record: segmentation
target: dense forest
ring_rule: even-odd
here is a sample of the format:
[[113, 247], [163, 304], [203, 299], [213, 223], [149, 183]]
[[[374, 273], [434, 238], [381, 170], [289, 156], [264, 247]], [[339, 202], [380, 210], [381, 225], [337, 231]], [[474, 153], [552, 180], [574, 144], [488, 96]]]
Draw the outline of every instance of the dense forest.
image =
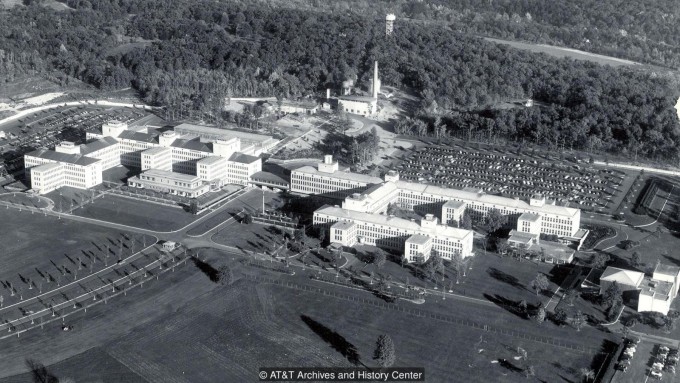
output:
[[[171, 0], [66, 0], [70, 10], [54, 11], [35, 0], [0, 13], [0, 63], [0, 77], [6, 81], [23, 74], [58, 70], [66, 79], [76, 78], [102, 89], [117, 89], [132, 86], [150, 103], [166, 106], [171, 119], [197, 115], [219, 118], [225, 96], [275, 96], [283, 98], [314, 97], [328, 87], [336, 89], [344, 79], [354, 79], [365, 88], [374, 59], [380, 62], [382, 83], [416, 91], [423, 102], [411, 117], [400, 122], [397, 128], [404, 133], [444, 135], [493, 140], [523, 140], [549, 146], [635, 154], [642, 157], [677, 160], [680, 128], [673, 106], [680, 93], [663, 78], [641, 70], [617, 68], [530, 53], [487, 42], [465, 33], [445, 31], [438, 25], [404, 23], [393, 36], [385, 36], [383, 23], [356, 13], [276, 8], [275, 1], [254, 3]], [[489, 107], [503, 100], [535, 98], [541, 107], [498, 110]]]
[[680, 8], [675, 0], [638, 1], [634, 0], [577, 0], [561, 1], [527, 0], [343, 0], [330, 2], [321, 0], [253, 0], [264, 4], [341, 13], [352, 12], [382, 20], [387, 12], [398, 16], [398, 27], [412, 19], [446, 25], [457, 31], [479, 35], [563, 46], [678, 69], [680, 65]]

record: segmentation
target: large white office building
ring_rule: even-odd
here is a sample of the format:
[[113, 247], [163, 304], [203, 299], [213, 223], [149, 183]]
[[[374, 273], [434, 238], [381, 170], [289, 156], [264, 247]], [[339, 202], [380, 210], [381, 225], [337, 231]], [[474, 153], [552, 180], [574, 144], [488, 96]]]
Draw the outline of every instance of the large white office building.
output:
[[328, 228], [331, 243], [336, 243], [346, 246], [352, 246], [359, 243], [375, 246], [389, 250], [403, 253], [407, 262], [425, 262], [434, 251], [444, 259], [452, 259], [457, 255], [465, 258], [473, 255], [473, 232], [439, 224], [438, 219], [430, 214], [418, 222], [382, 214], [375, 214], [350, 210], [334, 206], [326, 206], [314, 211], [313, 220], [314, 225]]
[[455, 222], [460, 223], [463, 213], [467, 212], [473, 220], [482, 220], [494, 209], [509, 218], [509, 223], [518, 225], [516, 231], [533, 235], [537, 237], [541, 234], [555, 235], [565, 242], [576, 242], [580, 245], [587, 234], [586, 230], [580, 229], [580, 209], [557, 205], [539, 195], [534, 196], [529, 201], [486, 194], [478, 190], [463, 190], [444, 188], [426, 184], [401, 181], [397, 172], [391, 171], [382, 178], [340, 171], [338, 163], [327, 155], [317, 167], [305, 166], [292, 171], [290, 188], [291, 192], [303, 194], [315, 194], [344, 199], [341, 207], [352, 211], [377, 214], [384, 213], [389, 205], [393, 203], [402, 208], [416, 211], [421, 214], [432, 214], [440, 218], [442, 225], [451, 225]]
[[[102, 132], [88, 132], [86, 137], [90, 140], [87, 144], [77, 145], [71, 142], [63, 142], [56, 146], [54, 150], [37, 150], [24, 155], [26, 173], [31, 180], [31, 187], [40, 193], [46, 193], [62, 186], [86, 189], [102, 183], [102, 171], [121, 165], [136, 167], [144, 171], [153, 169], [197, 176], [208, 184], [216, 187], [231, 183], [247, 186], [252, 175], [262, 170], [261, 160], [257, 155], [274, 147], [279, 141], [267, 136], [188, 124], [178, 125], [175, 129], [161, 133], [149, 132], [147, 127], [130, 127], [125, 123], [118, 121], [110, 121], [102, 125]], [[49, 163], [55, 163], [63, 165], [62, 171], [55, 167], [39, 168], [34, 180], [31, 169]]]

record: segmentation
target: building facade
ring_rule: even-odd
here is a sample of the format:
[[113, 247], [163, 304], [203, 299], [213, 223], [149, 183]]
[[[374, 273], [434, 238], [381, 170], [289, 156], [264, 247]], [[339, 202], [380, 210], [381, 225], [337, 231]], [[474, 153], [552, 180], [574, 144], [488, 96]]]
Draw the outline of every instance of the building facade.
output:
[[529, 202], [518, 199], [486, 194], [480, 191], [451, 189], [426, 184], [401, 181], [396, 172], [387, 172], [384, 182], [382, 178], [337, 170], [340, 166], [328, 155], [317, 167], [305, 166], [291, 172], [291, 191], [303, 194], [316, 194], [345, 199], [342, 206], [351, 210], [377, 213], [384, 212], [391, 202], [402, 208], [415, 211], [421, 214], [434, 214], [440, 217], [443, 225], [448, 225], [453, 221], [460, 222], [464, 212], [470, 215], [473, 221], [483, 221], [491, 210], [496, 210], [508, 218], [509, 225], [517, 225], [517, 231], [536, 235], [547, 234], [572, 239], [576, 238], [582, 240], [588, 232], [580, 229], [580, 209], [560, 206], [546, 200], [544, 196], [534, 195]]
[[128, 179], [128, 186], [138, 188], [143, 188], [170, 194], [192, 198], [195, 198], [209, 191], [210, 187], [209, 183], [205, 182], [197, 176], [183, 174], [161, 170], [151, 169], [142, 173], [138, 176], [133, 176]]
[[[279, 141], [266, 136], [195, 125], [183, 124], [170, 131], [166, 131], [159, 134], [148, 133], [148, 128], [129, 127], [126, 123], [118, 121], [110, 121], [102, 125], [101, 133], [94, 132], [87, 137], [95, 137], [95, 140], [82, 145], [76, 145], [71, 142], [63, 142], [56, 146], [54, 151], [40, 150], [26, 154], [24, 159], [27, 176], [31, 176], [31, 168], [48, 163], [59, 163], [63, 165], [63, 184], [56, 181], [46, 188], [42, 172], [32, 187], [44, 194], [55, 185], [89, 188], [102, 182], [102, 171], [121, 165], [139, 168], [143, 171], [154, 169], [192, 175], [198, 175], [215, 186], [230, 183], [248, 185], [252, 175], [262, 170], [261, 158], [241, 152], [241, 137], [249, 142], [248, 153], [262, 152], [274, 146]], [[209, 157], [219, 157], [223, 160], [205, 160], [202, 169], [198, 169], [198, 162]], [[54, 177], [58, 177], [59, 172], [53, 170]]]
[[[473, 235], [471, 231], [440, 225], [436, 217], [429, 215], [419, 222], [412, 221], [381, 214], [374, 214], [348, 210], [339, 207], [327, 206], [321, 208], [314, 212], [313, 219], [313, 225], [330, 229], [330, 243], [339, 243], [345, 246], [350, 246], [359, 243], [375, 246], [407, 255], [406, 262], [422, 262], [428, 260], [433, 250], [445, 259], [452, 259], [458, 255], [464, 258], [473, 255]], [[425, 247], [419, 248], [420, 253], [429, 248], [429, 252], [418, 254], [406, 249], [407, 240], [414, 235], [427, 236], [432, 241]], [[409, 243], [415, 243], [416, 239], [412, 239]]]

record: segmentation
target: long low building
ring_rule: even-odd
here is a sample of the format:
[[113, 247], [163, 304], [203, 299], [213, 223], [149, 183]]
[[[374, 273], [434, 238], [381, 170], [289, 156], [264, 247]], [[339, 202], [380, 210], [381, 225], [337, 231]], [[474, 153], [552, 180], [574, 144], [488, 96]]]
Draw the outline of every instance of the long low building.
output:
[[[157, 133], [150, 133], [139, 128], [129, 128], [126, 123], [118, 121], [110, 121], [102, 125], [101, 133], [87, 134], [94, 140], [82, 145], [76, 145], [71, 142], [63, 142], [56, 146], [54, 151], [42, 149], [27, 153], [24, 158], [27, 175], [31, 177], [31, 168], [48, 163], [60, 163], [65, 167], [61, 172], [51, 169], [49, 185], [45, 184], [46, 175], [31, 181], [32, 186], [38, 193], [46, 193], [59, 187], [64, 186], [86, 189], [102, 183], [102, 171], [121, 165], [139, 168], [143, 171], [151, 169], [155, 169], [193, 175], [197, 175], [215, 187], [230, 183], [248, 186], [252, 175], [262, 170], [261, 159], [252, 153], [260, 153], [279, 142], [266, 136], [187, 124], [180, 125], [173, 130]], [[241, 146], [241, 137], [249, 141], [247, 153], [243, 152]]]
[[441, 218], [441, 224], [458, 226], [464, 212], [470, 215], [473, 220], [483, 220], [492, 209], [509, 218], [509, 223], [517, 223], [517, 231], [538, 235], [542, 234], [555, 235], [567, 241], [581, 243], [589, 232], [580, 229], [580, 209], [557, 205], [540, 195], [536, 195], [527, 202], [517, 198], [509, 198], [486, 194], [478, 190], [463, 190], [444, 188], [426, 184], [401, 181], [397, 172], [389, 171], [383, 179], [361, 174], [340, 171], [338, 163], [328, 156], [316, 167], [306, 166], [292, 171], [290, 191], [302, 194], [315, 194], [344, 199], [343, 208], [369, 213], [380, 213], [385, 211], [388, 205], [393, 203], [402, 208], [416, 211], [421, 214], [433, 214]]
[[314, 211], [313, 220], [314, 225], [328, 228], [330, 241], [345, 246], [352, 246], [359, 243], [375, 246], [389, 250], [403, 253], [407, 262], [425, 262], [435, 252], [445, 259], [452, 259], [457, 255], [465, 258], [473, 255], [473, 232], [448, 226], [440, 225], [437, 218], [432, 215], [428, 215], [419, 222], [382, 214], [374, 214], [344, 209], [336, 206], [326, 206]]
[[148, 189], [185, 197], [195, 198], [209, 191], [210, 187], [209, 183], [196, 176], [189, 175], [157, 169], [151, 169], [142, 173], [138, 176], [133, 176], [128, 179], [128, 185], [131, 187]]

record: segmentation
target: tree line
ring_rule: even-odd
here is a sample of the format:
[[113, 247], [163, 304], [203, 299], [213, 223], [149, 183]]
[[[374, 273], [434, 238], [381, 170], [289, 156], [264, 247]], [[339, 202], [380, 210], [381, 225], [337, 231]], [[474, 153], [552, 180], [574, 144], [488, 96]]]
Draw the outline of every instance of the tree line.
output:
[[[0, 12], [0, 34], [0, 77], [6, 81], [19, 74], [56, 71], [106, 90], [134, 86], [148, 103], [167, 106], [168, 118], [203, 118], [215, 122], [222, 117], [220, 110], [224, 99], [233, 96], [272, 96], [292, 98], [320, 95], [326, 87], [337, 89], [344, 80], [354, 79], [359, 86], [367, 86], [374, 60], [379, 60], [383, 84], [416, 90], [423, 102], [408, 120], [399, 122], [397, 129], [402, 133], [440, 137], [446, 136], [493, 141], [526, 141], [558, 149], [571, 148], [674, 160], [678, 158], [679, 126], [673, 106], [680, 93], [663, 77], [630, 68], [614, 68], [517, 50], [462, 33], [445, 31], [438, 25], [403, 23], [393, 36], [385, 36], [383, 23], [376, 23], [374, 17], [352, 13], [330, 14], [315, 10], [277, 8], [265, 1], [253, 3], [170, 0], [123, 0], [115, 2], [100, 0], [67, 0], [72, 10], [60, 12], [40, 5], [39, 1]], [[529, 98], [536, 100], [538, 107], [497, 109], [498, 103]]]

